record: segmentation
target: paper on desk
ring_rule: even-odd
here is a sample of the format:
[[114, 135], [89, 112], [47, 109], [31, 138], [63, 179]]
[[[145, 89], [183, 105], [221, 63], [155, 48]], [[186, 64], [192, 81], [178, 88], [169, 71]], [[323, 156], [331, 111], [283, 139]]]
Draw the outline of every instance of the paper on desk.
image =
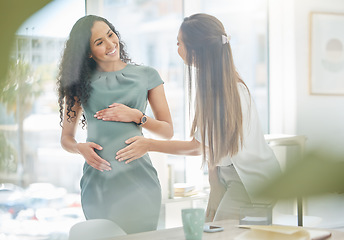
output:
[[264, 240], [268, 239], [289, 240], [320, 240], [325, 239], [331, 236], [331, 233], [327, 231], [313, 230], [308, 230], [301, 227], [287, 226], [275, 226], [253, 225], [240, 225], [239, 227], [252, 229], [243, 233], [236, 237], [235, 240]]

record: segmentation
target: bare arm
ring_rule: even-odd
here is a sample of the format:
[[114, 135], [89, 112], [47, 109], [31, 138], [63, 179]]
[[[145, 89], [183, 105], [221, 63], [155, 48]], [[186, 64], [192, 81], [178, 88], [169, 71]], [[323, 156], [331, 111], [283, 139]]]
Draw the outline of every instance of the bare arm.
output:
[[[168, 139], [172, 138], [173, 134], [173, 126], [168, 104], [166, 99], [163, 85], [162, 84], [148, 91], [148, 100], [150, 104], [155, 118], [148, 117], [147, 122], [142, 126], [145, 128], [161, 137]], [[139, 123], [142, 116], [142, 112], [137, 109], [131, 108], [125, 105], [117, 103], [114, 103], [109, 106], [110, 107], [99, 111], [93, 116], [104, 121], [111, 121], [132, 122]]]
[[[77, 130], [77, 123], [81, 117], [82, 109], [80, 105], [77, 104], [71, 109], [76, 112], [76, 116], [75, 117], [68, 120], [67, 111], [66, 106], [64, 112], [64, 116], [62, 125], [61, 142], [61, 146], [67, 151], [71, 153], [80, 153], [77, 147], [77, 143], [75, 139], [75, 135]], [[70, 114], [72, 114], [73, 115], [72, 111]]]
[[199, 142], [194, 138], [190, 141], [168, 140], [156, 140], [142, 137], [134, 137], [127, 140], [125, 144], [129, 144], [128, 146], [118, 151], [117, 154], [116, 159], [120, 161], [125, 161], [128, 163], [134, 160], [139, 158], [149, 151], [154, 152], [160, 152], [169, 154], [180, 155], [193, 155], [193, 156], [201, 154], [201, 146]]
[[67, 111], [65, 108], [64, 115], [61, 137], [61, 146], [67, 151], [71, 153], [76, 153], [80, 154], [84, 157], [86, 162], [91, 166], [101, 171], [107, 170], [111, 170], [110, 163], [100, 157], [93, 149], [102, 150], [102, 147], [97, 144], [92, 142], [82, 143], [78, 143], [75, 138], [77, 128], [77, 124], [80, 118], [82, 113], [82, 109], [80, 105], [76, 104], [72, 109], [76, 112], [76, 116], [73, 118], [68, 120]]
[[214, 166], [211, 166], [208, 162], [208, 170], [210, 187], [210, 191], [209, 198], [207, 206], [206, 215], [206, 222], [211, 222], [213, 221], [217, 211], [219, 205], [227, 189], [226, 188], [221, 182], [218, 175], [218, 167]]
[[147, 123], [142, 126], [152, 132], [164, 138], [169, 139], [173, 137], [173, 126], [170, 112], [168, 104], [166, 98], [164, 88], [162, 84], [148, 91], [148, 99], [154, 115], [156, 119], [148, 118]]

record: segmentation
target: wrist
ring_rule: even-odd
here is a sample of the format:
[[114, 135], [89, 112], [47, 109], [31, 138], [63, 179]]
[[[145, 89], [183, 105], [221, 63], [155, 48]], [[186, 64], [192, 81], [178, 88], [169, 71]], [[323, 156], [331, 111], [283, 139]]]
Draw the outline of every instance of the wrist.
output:
[[139, 122], [136, 124], [140, 126], [141, 124], [141, 126], [145, 124], [146, 123], [148, 118], [147, 117], [145, 114], [146, 113], [140, 112], [141, 113]]
[[79, 154], [81, 154], [80, 147], [81, 147], [81, 143], [76, 143], [76, 152]]
[[143, 114], [140, 110], [136, 109], [135, 108], [136, 111], [135, 112], [134, 121], [133, 122], [137, 124], [139, 124], [141, 120], [141, 118]]
[[152, 147], [154, 143], [152, 142], [155, 140], [148, 138], [146, 138], [147, 142], [146, 140], [147, 151], [149, 152], [153, 151], [154, 147], [153, 149]]

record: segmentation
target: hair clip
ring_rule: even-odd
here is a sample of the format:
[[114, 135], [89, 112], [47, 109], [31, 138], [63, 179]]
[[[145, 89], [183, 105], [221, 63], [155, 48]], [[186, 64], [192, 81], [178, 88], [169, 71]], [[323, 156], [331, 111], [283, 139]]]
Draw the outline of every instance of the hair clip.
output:
[[227, 35], [222, 35], [222, 44], [230, 43], [229, 42], [231, 38], [231, 35], [225, 36]]

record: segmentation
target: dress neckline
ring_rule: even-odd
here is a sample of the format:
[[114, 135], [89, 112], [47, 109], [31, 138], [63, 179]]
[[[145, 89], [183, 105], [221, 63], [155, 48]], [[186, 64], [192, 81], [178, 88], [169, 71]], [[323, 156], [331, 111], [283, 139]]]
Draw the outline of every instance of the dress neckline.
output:
[[130, 65], [131, 67], [131, 64], [127, 63], [125, 67], [119, 70], [115, 71], [100, 71], [96, 69], [96, 72], [99, 74], [107, 75], [110, 74], [117, 74], [121, 73], [126, 70]]

